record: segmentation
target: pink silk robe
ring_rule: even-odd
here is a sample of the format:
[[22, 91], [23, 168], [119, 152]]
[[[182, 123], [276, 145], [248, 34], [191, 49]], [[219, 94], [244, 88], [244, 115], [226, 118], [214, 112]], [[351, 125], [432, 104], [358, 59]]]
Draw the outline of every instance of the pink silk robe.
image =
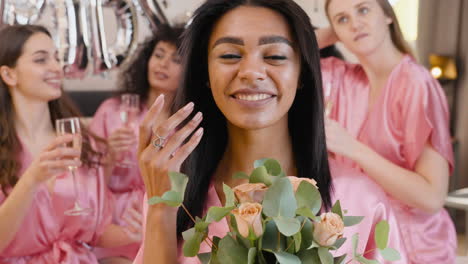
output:
[[[0, 264], [97, 264], [98, 262], [91, 248], [97, 241], [107, 226], [111, 223], [112, 209], [112, 196], [105, 185], [102, 169], [91, 169], [79, 168], [76, 172], [79, 194], [79, 200], [83, 205], [92, 209], [93, 213], [87, 216], [70, 216], [64, 215], [65, 211], [73, 207], [75, 199], [74, 188], [71, 173], [66, 173], [56, 178], [52, 193], [45, 184], [40, 187], [37, 192], [28, 213], [25, 217], [19, 230], [12, 241], [0, 254]], [[31, 154], [24, 149], [20, 156], [22, 167], [18, 175], [22, 175], [32, 162]], [[7, 198], [0, 191], [0, 204]]]
[[[335, 191], [332, 197], [333, 203], [339, 199], [343, 210], [348, 210], [348, 215], [365, 216], [364, 220], [358, 225], [351, 227], [346, 227], [344, 231], [344, 235], [348, 239], [338, 252], [331, 252], [336, 256], [346, 253], [350, 256], [352, 255], [352, 249], [351, 238], [355, 233], [359, 233], [359, 239], [358, 252], [362, 253], [375, 248], [374, 235], [373, 231], [376, 224], [382, 220], [387, 220], [393, 227], [397, 224], [396, 216], [389, 206], [384, 191], [371, 193], [366, 200], [362, 200], [362, 194], [359, 188], [379, 189], [377, 185], [362, 173], [352, 168], [346, 168], [341, 165], [331, 161], [330, 166], [331, 173], [336, 176], [333, 183]], [[402, 261], [391, 262], [397, 264], [402, 264], [406, 263], [406, 257], [402, 242], [401, 236], [397, 228], [391, 228], [389, 238], [389, 246], [399, 251], [402, 256]], [[229, 232], [229, 227], [225, 218], [218, 222], [212, 223], [209, 227], [209, 238], [214, 236], [223, 237]], [[205, 214], [210, 206], [222, 206], [213, 184], [209, 188], [205, 209]], [[179, 243], [179, 258], [178, 263], [183, 264], [198, 264], [202, 263], [196, 257], [190, 258], [184, 257], [181, 249], [182, 243]], [[133, 264], [143, 264], [143, 253], [144, 245], [143, 243]], [[211, 248], [206, 243], [202, 243], [200, 249], [199, 253], [211, 252]], [[371, 254], [366, 255], [368, 258], [377, 259], [383, 264], [387, 263], [379, 255]], [[146, 216], [148, 208], [145, 196], [144, 209], [144, 219], [146, 222]], [[146, 228], [146, 223], [144, 222], [144, 231]]]
[[[115, 205], [113, 215], [113, 223], [122, 226], [126, 225], [123, 218], [126, 209], [133, 203], [141, 204], [144, 192], [144, 184], [139, 172], [138, 163], [136, 159], [136, 145], [134, 151], [126, 158], [134, 161], [135, 167], [126, 168], [117, 166], [113, 170], [108, 186], [115, 198]], [[106, 139], [117, 129], [123, 126], [120, 116], [120, 100], [116, 98], [112, 98], [103, 102], [95, 114], [89, 128], [93, 132], [97, 135]], [[94, 249], [99, 259], [114, 256], [123, 256], [133, 260], [141, 244], [137, 243], [136, 244], [114, 248], [104, 249], [100, 248]], [[141, 121], [147, 109], [139, 113], [139, 120]], [[138, 137], [138, 127], [135, 127], [135, 137]]]
[[[452, 169], [454, 163], [450, 134], [448, 128], [449, 113], [444, 92], [438, 83], [425, 68], [419, 65], [409, 56], [405, 56], [399, 64], [393, 70], [386, 84], [369, 113], [368, 102], [370, 86], [363, 68], [357, 64], [351, 64], [335, 58], [322, 59], [322, 69], [324, 89], [331, 86], [329, 98], [324, 98], [334, 103], [330, 113], [330, 118], [336, 120], [353, 136], [393, 163], [406, 169], [413, 170], [427, 142], [431, 143], [434, 149], [447, 160]], [[410, 207], [387, 194], [398, 220], [398, 226], [391, 225], [391, 230], [401, 229], [402, 236], [409, 258], [408, 263], [454, 263], [457, 244], [454, 226], [447, 212], [443, 209], [434, 214], [429, 214], [415, 208]], [[343, 157], [337, 156], [338, 162], [357, 167], [354, 162]], [[376, 190], [360, 187], [361, 193], [366, 195]]]

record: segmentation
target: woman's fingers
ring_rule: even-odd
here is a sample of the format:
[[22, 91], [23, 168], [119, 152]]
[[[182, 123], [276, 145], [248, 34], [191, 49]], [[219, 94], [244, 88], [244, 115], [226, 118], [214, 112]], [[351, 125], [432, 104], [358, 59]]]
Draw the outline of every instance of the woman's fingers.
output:
[[161, 112], [164, 105], [164, 96], [162, 93], [155, 101], [146, 114], [143, 120], [140, 124], [139, 129], [139, 136], [138, 153], [142, 153], [148, 145], [150, 141], [152, 133], [152, 128], [158, 117]]
[[175, 168], [179, 168], [182, 164], [198, 145], [200, 142], [204, 132], [203, 128], [199, 128], [192, 136], [188, 142], [181, 147], [174, 153], [172, 158], [171, 161], [171, 167]]
[[191, 114], [194, 108], [194, 104], [191, 102], [180, 109], [166, 121], [159, 125], [160, 126], [155, 126], [155, 128], [154, 133], [158, 136], [165, 138], [167, 138], [170, 134], [173, 131]]
[[181, 146], [193, 132], [199, 125], [201, 122], [203, 118], [202, 112], [198, 112], [186, 125], [170, 137], [167, 142], [165, 146], [160, 151], [163, 157], [166, 158], [170, 158], [170, 157], [175, 151], [181, 147]]
[[50, 151], [58, 147], [63, 147], [67, 143], [73, 142], [74, 137], [79, 137], [79, 135], [66, 134], [66, 135], [57, 136], [45, 149], [45, 151]]

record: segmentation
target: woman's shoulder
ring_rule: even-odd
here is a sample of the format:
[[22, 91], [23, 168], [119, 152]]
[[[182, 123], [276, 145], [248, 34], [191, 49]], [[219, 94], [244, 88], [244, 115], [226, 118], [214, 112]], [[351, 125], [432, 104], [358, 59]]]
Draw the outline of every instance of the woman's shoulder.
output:
[[412, 56], [406, 55], [402, 60], [400, 64], [398, 72], [398, 76], [403, 79], [407, 82], [414, 84], [423, 83], [436, 81], [432, 76], [427, 68], [417, 62]]

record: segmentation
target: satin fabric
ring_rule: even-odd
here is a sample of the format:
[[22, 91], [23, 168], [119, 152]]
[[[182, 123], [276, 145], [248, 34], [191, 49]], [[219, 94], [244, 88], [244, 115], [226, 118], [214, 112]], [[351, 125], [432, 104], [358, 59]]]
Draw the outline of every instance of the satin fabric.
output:
[[[376, 224], [382, 220], [387, 220], [394, 227], [397, 221], [394, 213], [389, 206], [384, 192], [377, 191], [369, 194], [367, 199], [363, 200], [360, 188], [379, 189], [377, 185], [359, 171], [352, 168], [347, 168], [330, 160], [330, 168], [331, 172], [334, 177], [334, 192], [332, 196], [332, 201], [334, 202], [339, 199], [343, 210], [347, 210], [347, 215], [361, 216], [365, 216], [364, 220], [358, 225], [351, 227], [346, 227], [344, 231], [344, 235], [348, 239], [338, 252], [332, 251], [335, 256], [339, 256], [345, 254], [352, 255], [352, 247], [351, 238], [355, 233], [359, 233], [358, 252], [363, 253], [369, 250], [376, 249], [373, 232]], [[403, 264], [407, 258], [399, 230], [394, 228], [390, 230], [389, 239], [389, 246], [399, 251], [402, 256], [402, 261], [391, 262], [397, 264]], [[225, 217], [221, 221], [210, 224], [209, 229], [209, 238], [214, 236], [223, 237], [230, 231]], [[219, 198], [213, 184], [211, 184], [208, 192], [206, 204], [204, 209], [206, 214], [207, 210], [212, 206], [222, 206]], [[185, 264], [198, 264], [202, 263], [196, 257], [188, 258], [183, 256], [182, 250], [183, 240], [178, 245], [178, 263]], [[390, 263], [384, 261], [375, 250], [365, 255], [366, 257], [379, 260], [381, 264]], [[143, 243], [133, 264], [143, 264], [143, 255], [144, 243]], [[211, 248], [206, 243], [202, 243], [200, 249], [199, 253], [211, 252]], [[148, 206], [146, 202], [144, 204], [144, 218], [146, 221]], [[144, 230], [146, 230], [146, 223], [144, 223]]]
[[[370, 87], [369, 82], [363, 69], [360, 65], [347, 63], [335, 58], [328, 58], [321, 61], [324, 88], [331, 87], [330, 96], [325, 99], [334, 103], [330, 113], [330, 118], [340, 123], [350, 134], [385, 158], [397, 165], [409, 170], [414, 170], [415, 164], [422, 152], [425, 145], [429, 142], [438, 153], [447, 160], [452, 171], [454, 162], [449, 129], [449, 114], [446, 99], [443, 91], [439, 84], [426, 69], [416, 63], [413, 58], [407, 55], [401, 61], [393, 70], [374, 105], [369, 109], [368, 103]], [[447, 212], [443, 209], [434, 214], [429, 214], [415, 208], [410, 207], [387, 194], [391, 206], [396, 213], [399, 225], [391, 225], [391, 230], [400, 229], [409, 258], [408, 263], [455, 263], [457, 242], [455, 228]], [[352, 160], [336, 155], [337, 162], [359, 168]], [[360, 187], [363, 196], [375, 191], [375, 189]]]
[[[123, 216], [127, 208], [135, 202], [141, 205], [144, 193], [144, 184], [140, 174], [136, 157], [136, 145], [134, 150], [129, 154], [125, 158], [134, 162], [135, 166], [127, 168], [116, 166], [113, 170], [108, 186], [115, 198], [115, 203], [113, 215], [113, 223], [121, 226], [125, 226], [125, 222]], [[95, 114], [88, 128], [97, 135], [106, 139], [117, 129], [123, 126], [120, 116], [120, 100], [117, 98], [111, 98], [103, 102]], [[133, 260], [141, 243], [135, 243], [130, 245], [114, 248], [96, 248], [95, 252], [99, 259], [114, 256], [123, 256], [129, 259]], [[141, 121], [148, 109], [144, 108], [139, 114], [138, 119]], [[138, 126], [134, 126], [135, 137], [138, 137]]]
[[[86, 216], [68, 216], [63, 213], [74, 206], [75, 198], [74, 187], [71, 173], [66, 173], [57, 177], [52, 191], [45, 184], [39, 187], [31, 206], [12, 242], [0, 253], [0, 264], [97, 264], [98, 262], [92, 251], [92, 247], [97, 241], [107, 226], [111, 223], [112, 197], [104, 182], [103, 174], [101, 169], [92, 169], [78, 168], [76, 172], [79, 194], [79, 201], [81, 205], [92, 209], [93, 213]], [[31, 154], [23, 148], [20, 158], [22, 168], [18, 175], [22, 175], [32, 162]], [[7, 198], [0, 191], [0, 204]]]

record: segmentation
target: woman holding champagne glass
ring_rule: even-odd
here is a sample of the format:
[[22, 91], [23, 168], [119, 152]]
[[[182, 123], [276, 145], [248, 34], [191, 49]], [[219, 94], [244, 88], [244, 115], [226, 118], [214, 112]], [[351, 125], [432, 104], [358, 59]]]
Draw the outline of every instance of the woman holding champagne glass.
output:
[[[120, 225], [127, 219], [123, 218], [125, 211], [130, 210], [135, 214], [140, 214], [144, 190], [144, 184], [142, 180], [136, 159], [136, 152], [138, 125], [157, 96], [164, 94], [168, 103], [164, 111], [160, 114], [161, 118], [167, 118], [170, 113], [170, 107], [179, 83], [179, 77], [181, 73], [180, 57], [178, 51], [180, 43], [179, 39], [184, 29], [183, 26], [160, 25], [158, 30], [152, 38], [144, 42], [130, 62], [124, 68], [119, 81], [120, 90], [119, 96], [106, 100], [98, 109], [89, 127], [91, 131], [103, 138], [107, 139], [109, 148], [105, 151], [110, 159], [107, 163], [106, 181], [116, 200], [113, 216], [113, 222]], [[131, 260], [135, 257], [140, 243], [116, 249], [97, 249], [96, 254], [99, 259], [118, 256]]]
[[8, 26], [0, 31], [0, 220], [0, 263], [13, 263], [17, 264], [30, 263], [38, 264], [59, 263], [98, 263], [91, 250], [92, 246], [114, 247], [131, 243], [139, 239], [139, 230], [131, 226], [124, 228], [111, 224], [112, 198], [105, 185], [99, 154], [94, 147], [96, 140], [85, 128], [78, 129], [79, 123], [76, 119], [64, 119], [78, 115], [62, 96], [62, 85], [63, 73], [57, 58], [57, 51], [49, 32], [41, 26], [27, 25], [23, 26]]

